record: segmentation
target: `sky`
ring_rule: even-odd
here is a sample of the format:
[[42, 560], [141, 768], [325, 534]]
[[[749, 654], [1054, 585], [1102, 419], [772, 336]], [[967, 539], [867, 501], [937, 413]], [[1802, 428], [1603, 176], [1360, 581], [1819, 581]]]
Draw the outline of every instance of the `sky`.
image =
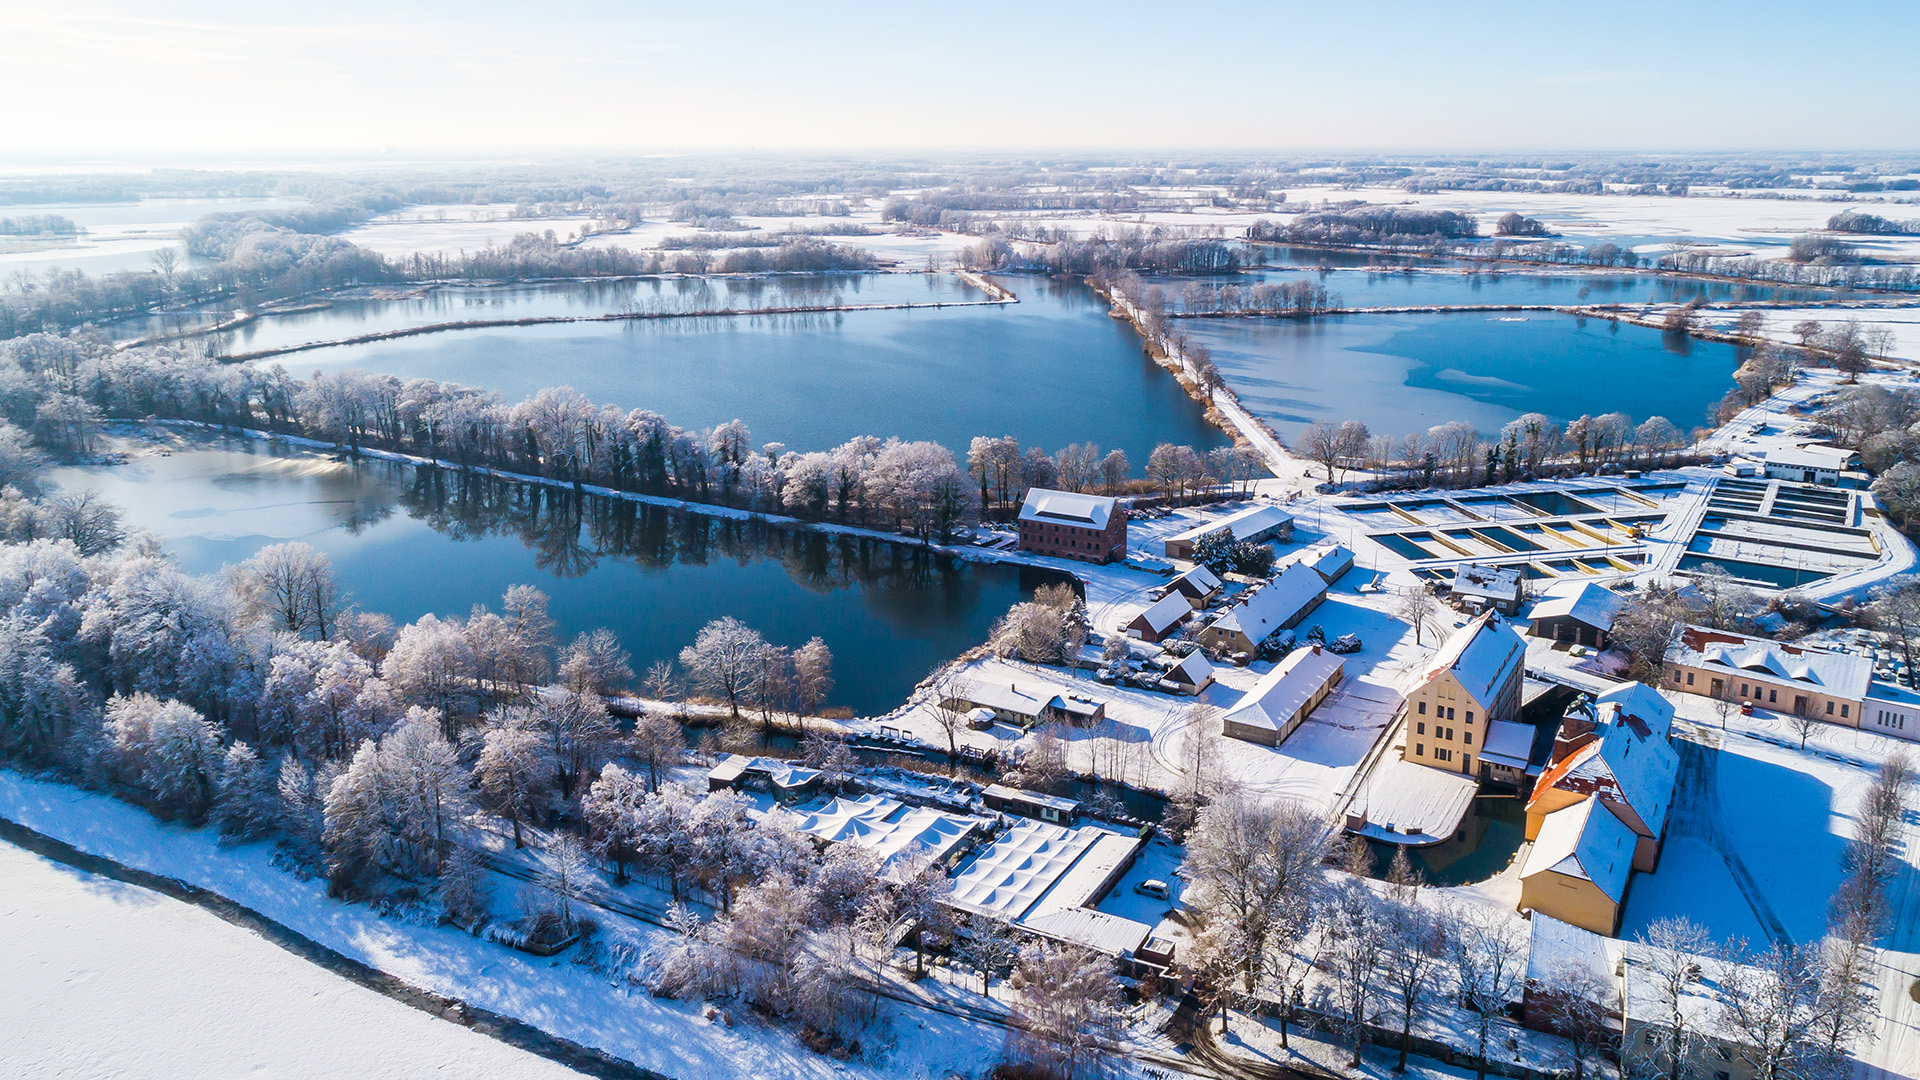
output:
[[1920, 149], [1920, 3], [1867, 1], [1844, 6], [1775, 2], [1445, 3], [1322, 0], [1318, 3], [997, 3], [519, 2], [230, 2], [226, 0], [0, 0], [0, 166], [44, 160], [259, 160], [337, 155], [478, 156], [580, 151], [644, 154], [706, 149], [951, 151], [1904, 150]]

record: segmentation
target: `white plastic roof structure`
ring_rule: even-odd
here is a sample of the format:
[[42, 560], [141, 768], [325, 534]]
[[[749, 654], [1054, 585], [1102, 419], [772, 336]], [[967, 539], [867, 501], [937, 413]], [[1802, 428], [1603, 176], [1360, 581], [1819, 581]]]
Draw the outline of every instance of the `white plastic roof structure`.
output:
[[1019, 520], [1024, 521], [1069, 525], [1097, 530], [1106, 529], [1117, 506], [1113, 497], [1060, 491], [1041, 488], [1029, 489], [1020, 511]]
[[853, 798], [836, 797], [823, 806], [801, 815], [796, 830], [831, 843], [852, 843], [879, 853], [885, 868], [892, 869], [897, 862], [920, 854], [936, 861], [943, 859], [973, 831], [988, 826], [985, 819], [921, 807], [913, 807], [874, 793]]
[[1589, 798], [1546, 815], [1521, 874], [1522, 880], [1547, 871], [1588, 880], [1616, 903], [1622, 900], [1632, 869], [1632, 860], [1637, 840], [1636, 835], [1598, 799]]

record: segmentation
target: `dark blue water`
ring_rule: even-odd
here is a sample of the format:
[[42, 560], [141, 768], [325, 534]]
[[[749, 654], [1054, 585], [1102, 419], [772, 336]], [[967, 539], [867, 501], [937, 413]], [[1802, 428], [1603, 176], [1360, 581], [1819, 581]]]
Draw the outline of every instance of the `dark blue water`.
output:
[[1623, 412], [1639, 421], [1659, 414], [1685, 431], [1705, 423], [1707, 410], [1728, 390], [1738, 360], [1732, 346], [1679, 339], [1648, 328], [1550, 313], [1503, 316], [1472, 314], [1343, 317], [1313, 320], [1192, 320], [1182, 324], [1192, 338], [1210, 347], [1216, 363], [1249, 409], [1291, 439], [1315, 421], [1361, 420], [1376, 434], [1405, 435], [1459, 419], [1489, 435], [1522, 413], [1537, 411], [1563, 423], [1584, 414]]
[[710, 619], [732, 614], [779, 644], [798, 645], [819, 634], [834, 654], [836, 686], [828, 702], [866, 716], [895, 708], [931, 669], [983, 640], [992, 622], [1037, 586], [1059, 578], [998, 564], [974, 564], [929, 554], [911, 545], [853, 539], [691, 514], [382, 462], [342, 463], [248, 440], [206, 439], [188, 443], [171, 456], [142, 455], [119, 467], [59, 470], [57, 481], [72, 489], [95, 489], [126, 510], [128, 525], [155, 533], [192, 572], [213, 573], [272, 543], [298, 538], [330, 554], [343, 585], [361, 607], [407, 622], [429, 613], [463, 616], [477, 603], [495, 607], [510, 584], [530, 583], [549, 593], [562, 640], [603, 625], [617, 632], [638, 670], [675, 656]]
[[1148, 360], [1132, 327], [1108, 317], [1108, 305], [1083, 284], [1035, 277], [1004, 278], [1021, 303], [980, 307], [852, 312], [835, 315], [570, 324], [456, 332], [318, 350], [281, 359], [292, 372], [351, 367], [490, 388], [512, 402], [548, 386], [570, 385], [596, 401], [656, 411], [682, 427], [703, 428], [737, 418], [747, 422], [756, 441], [780, 441], [797, 450], [830, 448], [858, 435], [938, 441], [962, 455], [976, 435], [1011, 435], [1049, 450], [1085, 441], [1126, 451], [1137, 474], [1160, 441], [1214, 447], [1227, 441], [1171, 377]]

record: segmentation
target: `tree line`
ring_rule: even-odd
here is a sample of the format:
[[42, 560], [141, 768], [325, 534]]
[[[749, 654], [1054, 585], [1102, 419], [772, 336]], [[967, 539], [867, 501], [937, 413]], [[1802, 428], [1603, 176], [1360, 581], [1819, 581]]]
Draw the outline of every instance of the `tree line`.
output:
[[1495, 438], [1486, 438], [1471, 424], [1457, 420], [1399, 438], [1372, 434], [1364, 423], [1315, 421], [1300, 437], [1297, 449], [1324, 469], [1328, 482], [1334, 482], [1355, 468], [1372, 472], [1387, 486], [1429, 487], [1433, 486], [1468, 487], [1598, 470], [1664, 467], [1688, 441], [1673, 423], [1656, 415], [1636, 425], [1627, 414], [1582, 415], [1563, 426], [1540, 413], [1526, 413], [1503, 426]]

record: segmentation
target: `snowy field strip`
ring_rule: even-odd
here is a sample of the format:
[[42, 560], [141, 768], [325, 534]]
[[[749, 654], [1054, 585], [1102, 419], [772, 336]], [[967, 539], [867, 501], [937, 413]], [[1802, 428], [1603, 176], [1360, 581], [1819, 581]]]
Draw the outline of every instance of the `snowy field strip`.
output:
[[70, 868], [0, 842], [0, 949], [7, 955], [6, 978], [0, 980], [0, 1057], [7, 1076], [25, 1080], [98, 1076], [169, 1077], [297, 1076], [311, 1080], [375, 1080], [438, 1076], [510, 1076], [532, 1080], [580, 1076], [577, 1072], [454, 1023], [448, 1023], [324, 970], [207, 911], [151, 891]]
[[[271, 865], [271, 850], [259, 844], [222, 848], [210, 830], [190, 830], [160, 823], [138, 808], [106, 797], [0, 770], [0, 816], [105, 858], [202, 887], [260, 912], [321, 944], [426, 990], [458, 998], [681, 1080], [711, 1080], [857, 1077], [892, 1080], [941, 1077], [951, 1070], [971, 1070], [1000, 1045], [1000, 1031], [940, 1013], [883, 1004], [882, 1013], [894, 1017], [890, 1031], [872, 1031], [870, 1059], [844, 1063], [809, 1052], [790, 1032], [761, 1025], [746, 1013], [730, 1028], [701, 1018], [699, 1003], [669, 1001], [611, 986], [608, 979], [561, 957], [541, 960], [451, 929], [383, 918], [369, 908], [328, 899], [324, 880], [301, 881]], [[663, 932], [596, 911], [605, 933], [628, 932], [647, 938]]]

